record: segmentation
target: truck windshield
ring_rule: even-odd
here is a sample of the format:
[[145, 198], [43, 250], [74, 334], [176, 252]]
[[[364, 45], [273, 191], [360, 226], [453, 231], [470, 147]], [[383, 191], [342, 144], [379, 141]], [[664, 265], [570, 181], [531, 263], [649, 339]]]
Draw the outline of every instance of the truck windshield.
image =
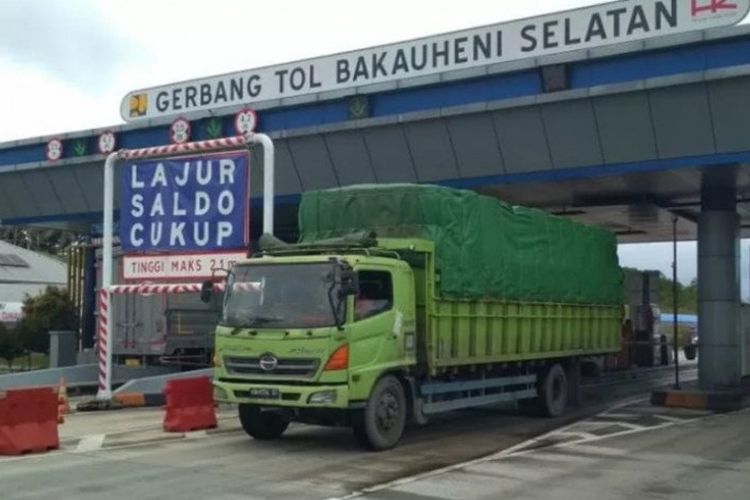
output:
[[339, 298], [338, 285], [332, 285], [333, 266], [329, 263], [318, 264], [296, 264], [276, 265], [270, 264], [235, 266], [228, 279], [225, 296], [222, 322], [225, 326], [236, 327], [281, 329], [288, 328], [309, 328], [330, 327], [336, 324], [330, 300], [339, 308], [338, 314], [343, 317], [342, 310], [345, 306]]

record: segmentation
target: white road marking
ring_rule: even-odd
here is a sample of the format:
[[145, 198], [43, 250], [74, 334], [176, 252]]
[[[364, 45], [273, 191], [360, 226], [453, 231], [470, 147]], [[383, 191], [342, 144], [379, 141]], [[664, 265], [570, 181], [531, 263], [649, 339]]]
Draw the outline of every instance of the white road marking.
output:
[[575, 444], [570, 444], [565, 449], [578, 453], [589, 455], [613, 457], [624, 456], [628, 455], [628, 451], [624, 449], [595, 445]]
[[527, 454], [535, 460], [546, 462], [559, 463], [564, 463], [575, 462], [585, 464], [596, 462], [598, 459], [594, 457], [590, 457], [581, 455], [563, 454], [550, 452], [536, 451], [536, 452]]
[[107, 434], [94, 434], [87, 436], [83, 437], [79, 442], [74, 451], [74, 453], [82, 453], [96, 451], [102, 448], [104, 442]]
[[654, 426], [646, 426], [630, 423], [629, 422], [615, 421], [616, 422], [612, 422], [612, 425], [623, 427], [635, 431], [649, 428]]
[[[642, 432], [667, 428], [678, 425], [682, 425], [712, 416], [708, 414], [692, 418], [669, 421], [653, 426], [640, 426], [621, 421], [613, 420], [610, 425], [621, 425], [627, 429], [622, 431], [601, 435], [574, 431], [577, 425], [588, 422], [588, 419], [572, 423], [532, 439], [517, 444], [494, 454], [399, 479], [362, 489], [341, 497], [332, 497], [327, 500], [348, 500], [362, 497], [370, 493], [394, 488], [462, 469], [470, 468], [474, 466], [492, 461], [499, 461], [514, 456], [532, 456], [540, 452], [540, 448], [533, 448], [539, 443], [563, 436], [577, 435], [582, 439], [557, 443], [545, 446], [545, 448], [570, 449], [590, 449], [599, 450], [598, 446], [588, 446], [593, 443], [603, 440]], [[647, 400], [641, 398], [618, 404], [607, 411], [614, 413], [614, 410], [623, 410], [628, 405], [633, 405]], [[593, 417], [607, 415], [606, 411]], [[612, 450], [608, 453], [617, 453]]]
[[657, 414], [656, 414], [651, 415], [655, 418], [656, 418], [670, 422], [676, 423], [680, 423], [685, 421], [686, 419], [685, 418], [681, 418], [673, 417], [665, 415]]
[[566, 431], [559, 431], [551, 433], [548, 437], [577, 437], [581, 440], [590, 440], [599, 437], [595, 434], [591, 433], [582, 431], [574, 430], [570, 430]]
[[197, 439], [204, 438], [208, 436], [207, 432], [204, 430], [200, 430], [198, 431], [186, 432], [184, 435], [185, 438], [190, 439]]
[[639, 418], [643, 416], [639, 414], [626, 413], [606, 412], [599, 415], [599, 416], [603, 417], [612, 418], [623, 418], [628, 419]]

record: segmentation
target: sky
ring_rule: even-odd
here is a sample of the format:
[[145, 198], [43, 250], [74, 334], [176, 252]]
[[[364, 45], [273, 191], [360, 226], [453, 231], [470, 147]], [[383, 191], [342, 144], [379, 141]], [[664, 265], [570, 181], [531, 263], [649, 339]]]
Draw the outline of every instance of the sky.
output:
[[593, 4], [584, 0], [504, 1], [465, 0], [460, 3], [438, 0], [385, 0], [361, 2], [354, 0], [277, 0], [272, 2], [212, 0], [208, 2], [197, 0], [0, 0], [0, 95], [5, 96], [0, 123], [0, 142], [55, 133], [120, 124], [119, 103], [129, 90], [322, 55]]
[[[588, 0], [527, 0], [512, 2], [505, 0], [381, 0], [377, 2], [349, 0], [276, 0], [272, 2], [215, 0], [0, 0], [0, 95], [4, 100], [0, 113], [0, 142], [44, 135], [122, 124], [118, 109], [124, 94], [135, 89], [306, 58], [600, 3]], [[671, 245], [665, 244], [620, 246], [621, 264], [634, 267], [656, 269], [671, 275]], [[696, 276], [695, 244], [680, 244], [678, 268], [680, 281], [688, 283]], [[748, 250], [743, 247], [743, 269], [748, 265]]]

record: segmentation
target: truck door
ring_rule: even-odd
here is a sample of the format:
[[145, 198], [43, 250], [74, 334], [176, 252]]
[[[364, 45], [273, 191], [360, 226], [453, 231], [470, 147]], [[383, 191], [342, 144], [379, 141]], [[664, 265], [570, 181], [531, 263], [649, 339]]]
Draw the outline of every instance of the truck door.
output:
[[416, 350], [413, 281], [409, 267], [399, 269], [368, 267], [358, 269], [359, 293], [354, 302], [352, 337], [350, 341], [351, 349], [351, 367], [356, 370], [361, 368], [379, 371], [387, 365], [401, 366], [414, 363]]

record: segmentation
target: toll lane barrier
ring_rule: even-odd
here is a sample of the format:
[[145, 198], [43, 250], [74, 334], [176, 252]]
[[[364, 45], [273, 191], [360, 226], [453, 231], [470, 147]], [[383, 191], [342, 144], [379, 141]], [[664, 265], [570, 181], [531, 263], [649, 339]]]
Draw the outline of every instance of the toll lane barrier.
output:
[[0, 400], [0, 455], [18, 455], [28, 453], [38, 453], [59, 448], [57, 395], [51, 388], [36, 388], [38, 389], [8, 390]]
[[168, 381], [164, 390], [166, 400], [164, 422], [163, 421], [164, 430], [168, 432], [187, 432], [197, 430], [216, 428], [217, 420], [213, 396], [213, 387], [209, 377], [200, 377], [187, 379], [176, 379]]

